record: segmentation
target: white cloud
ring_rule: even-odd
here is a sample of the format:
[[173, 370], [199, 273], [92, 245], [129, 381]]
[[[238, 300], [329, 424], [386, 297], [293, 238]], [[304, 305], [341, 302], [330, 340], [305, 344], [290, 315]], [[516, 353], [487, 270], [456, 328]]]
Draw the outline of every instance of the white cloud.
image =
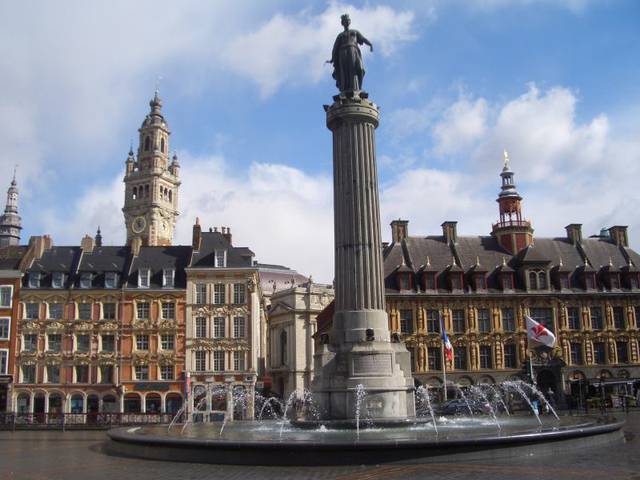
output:
[[[284, 264], [305, 274], [311, 274], [319, 281], [331, 282], [333, 278], [333, 219], [331, 178], [323, 176], [311, 176], [300, 170], [283, 165], [254, 163], [247, 172], [232, 173], [231, 162], [221, 157], [195, 157], [183, 152], [181, 156], [181, 187], [179, 201], [180, 215], [177, 222], [174, 244], [191, 244], [192, 225], [198, 216], [203, 227], [228, 226], [232, 229], [234, 245], [251, 247], [260, 262]], [[56, 244], [79, 244], [81, 237], [86, 234], [94, 235], [96, 226], [101, 225], [105, 244], [122, 244], [125, 240], [124, 218], [121, 210], [124, 198], [122, 178], [119, 176], [109, 183], [97, 186], [86, 192], [75, 204], [62, 223], [52, 210], [42, 210], [40, 220], [45, 232], [51, 233]]]
[[[523, 197], [523, 214], [532, 221], [538, 236], [564, 236], [564, 225], [572, 222], [583, 223], [586, 235], [597, 233], [601, 227], [622, 224], [630, 226], [630, 238], [635, 248], [640, 248], [640, 221], [635, 213], [640, 206], [640, 193], [636, 187], [636, 180], [640, 174], [640, 142], [633, 132], [621, 133], [613, 130], [608, 115], [600, 114], [580, 122], [577, 113], [579, 100], [575, 93], [565, 87], [555, 87], [542, 91], [532, 84], [522, 95], [502, 103], [491, 103], [482, 98], [472, 101], [468, 98], [455, 101], [443, 111], [442, 118], [431, 121], [436, 153], [456, 155], [455, 172], [432, 169], [407, 169], [388, 184], [382, 193], [384, 217], [388, 220], [399, 217], [408, 218], [413, 234], [438, 234], [441, 221], [458, 219], [460, 231], [470, 234], [487, 235], [499, 212], [495, 200], [499, 189], [502, 149], [509, 150], [518, 188]], [[434, 158], [426, 158], [426, 163], [431, 164]]]
[[360, 8], [338, 3], [330, 3], [326, 10], [318, 15], [313, 15], [307, 10], [294, 15], [277, 14], [255, 31], [246, 35], [236, 37], [229, 45], [222, 57], [223, 61], [235, 72], [257, 83], [263, 96], [270, 95], [283, 84], [288, 83], [299, 85], [309, 82], [316, 83], [323, 77], [327, 76], [331, 67], [324, 62], [331, 57], [331, 46], [340, 27], [337, 21], [343, 13], [348, 12], [355, 22], [352, 26], [374, 41], [374, 48], [385, 56], [389, 56], [401, 45], [416, 39], [412, 31], [414, 16], [410, 11], [399, 12], [390, 7], [382, 6]]
[[481, 98], [474, 101], [464, 96], [444, 111], [443, 117], [433, 128], [433, 134], [436, 144], [435, 149], [437, 153], [441, 155], [455, 153], [464, 149], [474, 142], [482, 138], [485, 133], [488, 110], [487, 101]]

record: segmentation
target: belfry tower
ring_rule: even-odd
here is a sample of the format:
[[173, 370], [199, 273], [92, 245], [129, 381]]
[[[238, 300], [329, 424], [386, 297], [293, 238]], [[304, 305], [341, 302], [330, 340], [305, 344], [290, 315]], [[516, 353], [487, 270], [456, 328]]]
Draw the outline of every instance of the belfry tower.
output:
[[533, 229], [530, 222], [522, 219], [521, 204], [522, 198], [516, 190], [514, 180], [514, 173], [510, 167], [510, 163], [508, 154], [505, 149], [504, 154], [504, 166], [500, 175], [502, 179], [501, 190], [497, 199], [500, 217], [499, 222], [493, 225], [492, 233], [497, 239], [501, 246], [514, 255], [521, 250], [530, 245], [533, 241]]
[[179, 164], [176, 154], [169, 162], [169, 140], [170, 132], [161, 111], [162, 104], [157, 91], [150, 103], [151, 111], [145, 118], [139, 130], [139, 144], [136, 159], [132, 148], [125, 163], [126, 169], [124, 180], [125, 186], [125, 200], [123, 209], [127, 234], [127, 244], [131, 244], [136, 238], [145, 246], [172, 245], [176, 218], [178, 214]]
[[14, 175], [7, 193], [7, 199], [4, 214], [0, 218], [0, 247], [12, 245], [19, 245], [20, 241], [21, 222], [21, 218], [18, 214], [18, 192], [15, 174], [15, 169], [14, 171]]

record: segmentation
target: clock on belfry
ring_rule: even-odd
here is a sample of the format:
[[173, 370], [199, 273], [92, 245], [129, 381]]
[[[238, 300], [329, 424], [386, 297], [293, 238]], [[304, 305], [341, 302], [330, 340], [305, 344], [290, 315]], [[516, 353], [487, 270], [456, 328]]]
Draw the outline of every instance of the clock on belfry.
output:
[[146, 220], [143, 216], [139, 216], [134, 219], [134, 220], [132, 224], [132, 229], [134, 233], [140, 233], [145, 229], [146, 225]]

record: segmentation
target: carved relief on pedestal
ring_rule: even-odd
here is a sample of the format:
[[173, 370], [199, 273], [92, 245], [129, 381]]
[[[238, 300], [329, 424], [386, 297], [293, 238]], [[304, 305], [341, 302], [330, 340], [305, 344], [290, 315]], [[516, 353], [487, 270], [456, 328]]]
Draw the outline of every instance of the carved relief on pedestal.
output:
[[150, 319], [145, 319], [143, 320], [134, 320], [132, 323], [132, 329], [135, 330], [149, 330], [153, 328], [153, 326]]
[[24, 320], [21, 324], [21, 329], [23, 333], [38, 333], [40, 328], [36, 321], [30, 320]]
[[170, 331], [168, 332], [173, 332], [178, 329], [177, 328], [177, 322], [174, 320], [162, 320], [159, 325], [159, 330], [165, 332]]

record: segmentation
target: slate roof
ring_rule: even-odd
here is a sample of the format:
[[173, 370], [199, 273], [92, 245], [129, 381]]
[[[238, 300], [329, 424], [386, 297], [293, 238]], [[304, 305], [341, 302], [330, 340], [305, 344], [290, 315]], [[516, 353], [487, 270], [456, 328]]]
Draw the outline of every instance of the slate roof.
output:
[[18, 270], [20, 266], [21, 261], [28, 248], [27, 246], [8, 246], [0, 248], [0, 270]]
[[179, 289], [186, 289], [186, 275], [184, 269], [188, 266], [191, 259], [192, 251], [192, 246], [150, 246], [146, 247], [141, 247], [139, 254], [133, 258], [129, 272], [126, 288], [138, 288], [138, 276], [140, 269], [150, 269], [150, 284], [149, 288], [154, 289], [163, 288], [163, 273], [164, 269], [172, 269], [175, 271], [174, 284], [174, 288]]
[[190, 267], [199, 267], [214, 268], [215, 262], [215, 251], [226, 250], [226, 264], [227, 268], [231, 268], [252, 267], [254, 254], [248, 247], [233, 247], [221, 232], [202, 232], [199, 250], [193, 252]]
[[[438, 293], [447, 293], [446, 280], [449, 271], [463, 271], [468, 281], [474, 273], [487, 272], [487, 291], [502, 292], [499, 282], [499, 272], [521, 273], [527, 268], [532, 267], [549, 269], [552, 273], [552, 284], [555, 275], [559, 272], [568, 272], [575, 290], [580, 290], [579, 275], [584, 271], [604, 274], [608, 272], [629, 271], [629, 264], [631, 260], [631, 271], [636, 271], [640, 265], [640, 255], [628, 248], [618, 246], [608, 237], [599, 237], [583, 239], [577, 246], [565, 238], [534, 238], [534, 243], [516, 255], [512, 255], [503, 248], [493, 236], [459, 236], [455, 244], [447, 245], [443, 236], [410, 236], [401, 241], [386, 246], [383, 251], [386, 294], [398, 294], [396, 277], [397, 272], [406, 272], [410, 271], [401, 264], [406, 264], [416, 275], [416, 285], [421, 284], [418, 277], [426, 271], [435, 271], [438, 284]], [[515, 275], [516, 290], [524, 290], [520, 275]], [[427, 258], [430, 266], [426, 268]], [[452, 264], [455, 257], [456, 265]]]

